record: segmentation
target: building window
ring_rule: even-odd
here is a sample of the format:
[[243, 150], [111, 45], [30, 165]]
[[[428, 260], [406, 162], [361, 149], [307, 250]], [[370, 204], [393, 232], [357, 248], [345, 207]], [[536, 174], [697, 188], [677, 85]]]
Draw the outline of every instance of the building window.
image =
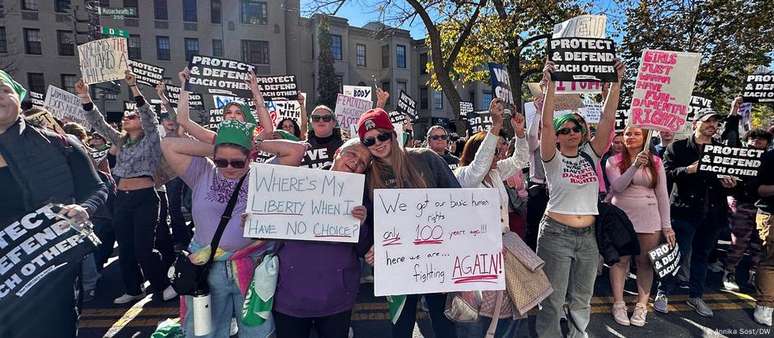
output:
[[40, 93], [45, 93], [46, 89], [44, 77], [44, 73], [28, 73], [28, 88], [32, 91]]
[[342, 43], [342, 39], [341, 35], [332, 34], [330, 35], [331, 39], [331, 52], [334, 59], [335, 60], [342, 60], [343, 58]]
[[400, 68], [406, 68], [406, 46], [402, 45], [397, 45], [396, 50], [396, 57], [397, 67]]
[[390, 66], [390, 47], [389, 45], [385, 45], [383, 46], [382, 47], [382, 68], [389, 68]]
[[198, 18], [197, 13], [197, 4], [196, 0], [183, 0], [183, 21], [188, 22], [196, 22]]
[[196, 38], [186, 38], [184, 39], [185, 51], [185, 57], [186, 61], [191, 61], [194, 55], [198, 55], [199, 53], [199, 40]]
[[157, 59], [162, 60], [170, 60], [170, 41], [169, 37], [165, 36], [156, 36], [157, 55]]
[[489, 107], [490, 104], [493, 98], [492, 93], [490, 92], [483, 92], [481, 105], [478, 107], [481, 109], [487, 109], [484, 107]]
[[421, 110], [425, 110], [428, 109], [428, 98], [429, 100], [428, 93], [428, 88], [426, 87], [422, 87], [420, 88], [419, 99], [419, 105]]
[[72, 37], [72, 31], [57, 30], [58, 54], [62, 56], [74, 56], [74, 46]]
[[0, 53], [7, 53], [8, 51], [7, 46], [7, 42], [6, 31], [5, 27], [0, 27]]
[[55, 0], [54, 4], [55, 6], [55, 11], [59, 13], [66, 13], [70, 11], [71, 0]]
[[22, 0], [22, 10], [38, 11], [39, 10], [38, 1], [36, 0]]
[[434, 91], [432, 94], [433, 105], [433, 109], [436, 110], [443, 110], [443, 103], [444, 99], [443, 94], [442, 92]]
[[132, 34], [127, 40], [128, 55], [129, 59], [136, 60], [142, 60], [141, 47], [141, 43], [140, 36]]
[[224, 54], [223, 47], [223, 41], [219, 39], [213, 39], [212, 42], [212, 55], [215, 57], [223, 57], [223, 52]]
[[356, 44], [356, 58], [357, 66], [363, 66], [363, 67], [367, 66], [366, 59], [366, 46], [362, 44]]
[[40, 29], [28, 29], [26, 28], [22, 31], [24, 32], [25, 48], [26, 54], [41, 55], [42, 53], [42, 44], [40, 34]]
[[[382, 90], [386, 91], [387, 92], [391, 92], [391, 83], [388, 81], [384, 81], [386, 82], [382, 82], [381, 85]], [[389, 105], [393, 96], [397, 98], [399, 95], [399, 93], [394, 94], [396, 95], [390, 95], [390, 96], [387, 101], [386, 104]]]
[[110, 0], [99, 0], [99, 3], [100, 7], [110, 7]]
[[245, 0], [241, 0], [241, 23], [246, 24], [257, 24], [264, 25], [268, 24], [268, 6], [265, 1]]
[[422, 53], [419, 57], [419, 64], [420, 74], [428, 74], [427, 64], [428, 62], [428, 54], [426, 53]]
[[221, 0], [212, 0], [211, 3], [211, 23], [220, 24], [222, 21], [222, 5]]
[[77, 76], [73, 74], [61, 74], [61, 88], [67, 91], [72, 93], [75, 92], [75, 84], [77, 80]]
[[167, 0], [154, 0], [154, 7], [155, 19], [158, 20], [168, 20], [168, 13]]
[[247, 63], [256, 64], [269, 64], [269, 44], [267, 41], [245, 40], [241, 40], [242, 61]]
[[127, 17], [139, 17], [139, 11], [138, 0], [124, 0], [124, 8], [134, 8], [135, 10], [136, 15], [130, 16]]

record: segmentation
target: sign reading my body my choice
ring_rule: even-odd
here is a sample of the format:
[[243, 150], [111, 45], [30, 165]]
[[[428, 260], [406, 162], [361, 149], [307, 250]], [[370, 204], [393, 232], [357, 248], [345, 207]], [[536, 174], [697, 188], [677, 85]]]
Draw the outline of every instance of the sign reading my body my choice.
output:
[[569, 38], [559, 38], [549, 40], [547, 53], [550, 60], [555, 63], [556, 71], [552, 73], [552, 79], [559, 81], [578, 81], [589, 80], [609, 82], [613, 82], [617, 80], [617, 76], [614, 65], [615, 63], [615, 50], [613, 41], [609, 39]]
[[[191, 74], [188, 84], [203, 86], [210, 89], [210, 93], [214, 93], [242, 97], [252, 97], [247, 81], [250, 70], [254, 71], [255, 66], [239, 61], [198, 55], [193, 57], [189, 67]], [[258, 76], [257, 81], [265, 100], [284, 98], [291, 100], [297, 99], [298, 93], [296, 84], [295, 75], [283, 75], [279, 76]]]
[[340, 242], [355, 242], [359, 241], [360, 221], [351, 215], [352, 208], [363, 204], [364, 175], [350, 173], [303, 168], [285, 167], [262, 164], [253, 164], [250, 171], [248, 200], [246, 212], [250, 215], [244, 229], [244, 237]]
[[417, 294], [441, 292], [484, 290], [505, 290], [499, 211], [500, 206], [497, 189], [379, 189], [374, 191], [374, 258], [375, 296]]

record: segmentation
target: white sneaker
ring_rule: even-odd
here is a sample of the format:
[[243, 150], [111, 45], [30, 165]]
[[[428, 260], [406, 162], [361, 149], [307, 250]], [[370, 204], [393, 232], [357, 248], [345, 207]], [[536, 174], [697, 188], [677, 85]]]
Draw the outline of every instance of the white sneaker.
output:
[[231, 319], [229, 335], [232, 336], [234, 336], [238, 334], [238, 325], [236, 317]]
[[168, 286], [167, 288], [163, 290], [162, 297], [165, 302], [173, 299], [178, 296], [178, 294], [174, 289], [172, 286]]
[[114, 299], [113, 303], [118, 305], [125, 304], [144, 298], [146, 296], [145, 292], [142, 292], [141, 294], [135, 295], [124, 294], [118, 298]]
[[774, 309], [773, 307], [769, 307], [758, 305], [757, 304], [754, 313], [754, 320], [759, 324], [767, 326], [772, 326], [772, 314]]
[[739, 285], [737, 284], [735, 274], [727, 271], [724, 274], [722, 281], [723, 281], [723, 287], [725, 290], [734, 291], [739, 291], [740, 289]]

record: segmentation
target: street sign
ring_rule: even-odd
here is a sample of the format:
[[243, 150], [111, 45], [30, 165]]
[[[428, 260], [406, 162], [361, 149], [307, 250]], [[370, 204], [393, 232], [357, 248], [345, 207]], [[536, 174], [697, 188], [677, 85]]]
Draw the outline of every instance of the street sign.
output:
[[99, 15], [104, 16], [110, 16], [123, 18], [125, 16], [131, 17], [136, 16], [136, 8], [132, 7], [124, 8], [107, 8], [99, 7]]
[[128, 31], [116, 28], [106, 27], [107, 26], [102, 26], [101, 31], [102, 36], [105, 37], [120, 37], [129, 38], [129, 34]]

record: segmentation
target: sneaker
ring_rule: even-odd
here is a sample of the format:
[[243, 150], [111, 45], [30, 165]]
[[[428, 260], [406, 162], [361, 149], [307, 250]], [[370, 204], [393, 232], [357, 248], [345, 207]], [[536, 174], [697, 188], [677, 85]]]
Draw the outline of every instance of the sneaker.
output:
[[732, 291], [738, 291], [741, 289], [740, 288], [736, 281], [735, 274], [731, 272], [726, 271], [724, 274], [723, 279], [723, 287], [725, 290]]
[[774, 308], [760, 305], [756, 305], [754, 313], [754, 320], [759, 324], [767, 326], [772, 326], [772, 315]]
[[136, 295], [123, 294], [123, 295], [115, 299], [114, 299], [113, 303], [118, 305], [125, 304], [144, 298], [146, 296], [145, 292], [141, 292], [140, 294]]
[[696, 311], [700, 315], [704, 317], [713, 317], [714, 314], [711, 308], [700, 298], [696, 297], [692, 298], [688, 298], [687, 305]]
[[239, 331], [238, 324], [236, 318], [232, 318], [230, 323], [230, 327], [229, 336], [234, 336], [238, 334], [238, 329]]
[[646, 323], [647, 309], [647, 304], [636, 303], [635, 308], [630, 320], [631, 325], [639, 327], [643, 327]]
[[630, 326], [630, 321], [628, 315], [628, 310], [626, 306], [625, 302], [621, 301], [622, 302], [615, 302], [612, 307], [611, 312], [616, 322], [621, 325], [626, 326]]
[[163, 290], [162, 297], [165, 302], [173, 299], [177, 297], [178, 293], [176, 292], [172, 286], [169, 286]]
[[666, 314], [668, 313], [668, 296], [660, 292], [658, 292], [655, 298], [653, 308], [654, 306], [654, 310], [661, 313]]
[[96, 297], [96, 290], [87, 290], [89, 291], [85, 291], [83, 297], [82, 301], [83, 303], [87, 303], [93, 301]]

